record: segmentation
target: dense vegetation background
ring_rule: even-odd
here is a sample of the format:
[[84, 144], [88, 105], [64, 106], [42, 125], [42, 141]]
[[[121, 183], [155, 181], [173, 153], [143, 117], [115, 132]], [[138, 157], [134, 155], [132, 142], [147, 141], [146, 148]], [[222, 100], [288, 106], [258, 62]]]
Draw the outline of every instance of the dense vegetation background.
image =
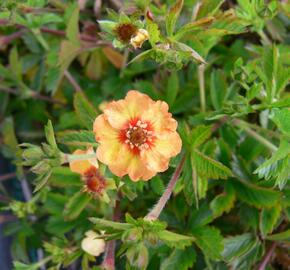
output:
[[[11, 250], [15, 269], [99, 269], [99, 264], [107, 269], [115, 267], [107, 261], [108, 252], [95, 258], [80, 247], [87, 230], [105, 231], [105, 241], [116, 240], [115, 269], [289, 269], [290, 219], [290, 94], [287, 88], [290, 76], [289, 26], [290, 8], [288, 1], [237, 0], [183, 0], [90, 1], [32, 0], [23, 1], [1, 0], [0, 5], [0, 124], [1, 128], [0, 223], [5, 225], [5, 234], [12, 236]], [[127, 176], [120, 180], [102, 165], [104, 177], [114, 182], [114, 188], [109, 190], [106, 198], [93, 198], [81, 192], [83, 183], [79, 175], [71, 172], [61, 157], [88, 146], [98, 147], [91, 128], [95, 117], [101, 113], [106, 102], [123, 98], [130, 88], [147, 94], [153, 99], [166, 101], [179, 125], [178, 131], [183, 141], [183, 152], [171, 161], [169, 170], [146, 182], [132, 182]], [[148, 221], [143, 219], [163, 193], [168, 182], [180, 164], [184, 164], [180, 176], [169, 199], [158, 220]], [[146, 30], [150, 38], [135, 49], [131, 39], [137, 28]]]

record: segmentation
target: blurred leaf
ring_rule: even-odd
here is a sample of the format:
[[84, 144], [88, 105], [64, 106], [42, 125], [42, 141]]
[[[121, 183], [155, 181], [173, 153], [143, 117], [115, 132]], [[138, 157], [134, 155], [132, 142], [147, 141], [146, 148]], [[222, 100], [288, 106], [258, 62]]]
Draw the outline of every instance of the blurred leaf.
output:
[[175, 4], [171, 7], [167, 16], [166, 17], [166, 29], [168, 36], [172, 36], [175, 28], [176, 22], [182, 9], [183, 5], [183, 0], [177, 0]]
[[264, 237], [272, 232], [276, 225], [280, 216], [281, 211], [281, 207], [278, 203], [277, 205], [271, 208], [266, 208], [262, 209], [260, 216], [260, 230], [263, 237]]
[[80, 192], [75, 193], [75, 195], [71, 197], [65, 206], [63, 213], [65, 220], [72, 220], [77, 218], [81, 213], [87, 205], [91, 200], [92, 199], [91, 196], [86, 193], [80, 191]]
[[256, 245], [257, 241], [253, 236], [253, 235], [249, 233], [245, 233], [245, 234], [225, 238], [224, 243], [225, 247], [223, 252], [223, 256], [224, 258], [227, 262], [231, 262], [237, 258], [241, 257], [242, 256], [248, 252]]
[[206, 16], [213, 15], [215, 14], [224, 1], [225, 0], [202, 0], [201, 2], [201, 6], [198, 11], [198, 14], [197, 18], [202, 18]]
[[97, 112], [95, 108], [94, 107], [85, 96], [83, 93], [79, 92], [77, 92], [74, 96], [74, 106], [76, 113], [84, 127], [85, 127], [89, 130], [92, 130], [93, 128], [93, 124], [97, 115]]
[[189, 247], [184, 250], [176, 249], [171, 253], [169, 257], [168, 257], [161, 263], [160, 270], [177, 270], [175, 269], [183, 270], [187, 270], [191, 268], [195, 262], [196, 260], [196, 255], [195, 251], [193, 247]]
[[213, 105], [216, 110], [218, 110], [222, 109], [224, 101], [228, 87], [226, 82], [224, 74], [219, 70], [214, 70], [211, 74], [211, 88], [210, 86], [211, 100]]
[[78, 131], [70, 131], [58, 132], [57, 135], [58, 142], [66, 145], [79, 146], [96, 146], [98, 145], [96, 141], [94, 133], [92, 131], [84, 130], [80, 130]]
[[274, 207], [280, 199], [280, 194], [279, 192], [272, 189], [261, 187], [248, 183], [242, 182], [235, 180], [234, 180], [230, 182], [233, 186], [235, 191], [238, 198], [243, 201], [258, 208], [262, 208], [264, 207], [268, 208], [270, 207]]
[[81, 45], [80, 44], [79, 33], [79, 8], [77, 4], [74, 4], [72, 13], [70, 15], [67, 25], [66, 31], [66, 35], [69, 41], [77, 46]]
[[283, 133], [288, 136], [290, 136], [290, 112], [289, 108], [278, 109], [276, 108], [274, 109], [273, 110], [273, 114], [271, 118], [275, 123], [281, 131]]
[[166, 100], [170, 107], [173, 105], [179, 90], [179, 79], [177, 74], [174, 70], [170, 75], [167, 82], [166, 89]]
[[288, 241], [289, 243], [290, 239], [290, 229], [287, 230], [283, 232], [270, 235], [266, 237], [267, 240], [276, 241]]
[[213, 260], [219, 260], [222, 258], [221, 254], [224, 248], [223, 239], [223, 238], [220, 233], [220, 232], [217, 228], [208, 226], [202, 226], [204, 227], [199, 227], [195, 229], [194, 228], [193, 234], [196, 238], [196, 243], [202, 251], [206, 257], [207, 257]]

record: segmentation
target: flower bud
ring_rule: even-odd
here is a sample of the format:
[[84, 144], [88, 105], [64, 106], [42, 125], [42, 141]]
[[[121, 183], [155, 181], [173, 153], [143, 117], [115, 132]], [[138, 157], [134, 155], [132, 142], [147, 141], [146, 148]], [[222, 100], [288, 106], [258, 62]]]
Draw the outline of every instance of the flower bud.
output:
[[105, 251], [105, 242], [103, 239], [99, 239], [98, 236], [100, 235], [91, 230], [85, 233], [86, 237], [82, 240], [81, 245], [82, 249], [87, 253], [93, 256], [98, 256]]
[[148, 30], [142, 29], [138, 29], [138, 30], [135, 35], [131, 38], [130, 43], [134, 48], [134, 49], [141, 48], [144, 42], [149, 39], [149, 35], [147, 31]]

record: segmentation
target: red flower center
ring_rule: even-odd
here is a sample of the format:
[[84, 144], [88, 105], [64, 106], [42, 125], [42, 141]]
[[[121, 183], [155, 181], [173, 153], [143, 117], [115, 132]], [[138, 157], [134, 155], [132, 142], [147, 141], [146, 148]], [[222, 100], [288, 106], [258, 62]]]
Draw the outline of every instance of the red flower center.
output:
[[106, 182], [103, 176], [99, 173], [98, 169], [92, 166], [91, 168], [87, 170], [84, 174], [83, 180], [85, 181], [85, 186], [84, 190], [87, 192], [94, 194], [92, 195], [102, 194], [102, 192], [105, 188], [106, 186]]
[[152, 126], [150, 123], [142, 121], [139, 119], [134, 119], [130, 121], [129, 122], [125, 129], [121, 130], [120, 137], [121, 142], [127, 144], [134, 153], [139, 154], [140, 150], [147, 149], [153, 145], [154, 139], [153, 131]]

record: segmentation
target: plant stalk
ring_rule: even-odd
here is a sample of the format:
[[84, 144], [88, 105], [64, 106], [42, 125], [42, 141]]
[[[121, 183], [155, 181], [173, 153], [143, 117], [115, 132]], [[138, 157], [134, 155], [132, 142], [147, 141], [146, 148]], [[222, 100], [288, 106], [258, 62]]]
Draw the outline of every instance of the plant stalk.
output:
[[205, 66], [204, 64], [200, 64], [198, 67], [198, 74], [199, 88], [200, 100], [201, 106], [201, 110], [202, 112], [206, 112], [206, 106], [205, 91], [205, 87], [204, 76]]
[[171, 195], [173, 191], [175, 185], [177, 181], [178, 180], [185, 162], [185, 155], [183, 155], [180, 162], [176, 168], [176, 169], [172, 176], [170, 181], [169, 182], [167, 187], [157, 203], [151, 211], [146, 215], [144, 219], [149, 220], [154, 220], [158, 219], [159, 216], [165, 206]]

